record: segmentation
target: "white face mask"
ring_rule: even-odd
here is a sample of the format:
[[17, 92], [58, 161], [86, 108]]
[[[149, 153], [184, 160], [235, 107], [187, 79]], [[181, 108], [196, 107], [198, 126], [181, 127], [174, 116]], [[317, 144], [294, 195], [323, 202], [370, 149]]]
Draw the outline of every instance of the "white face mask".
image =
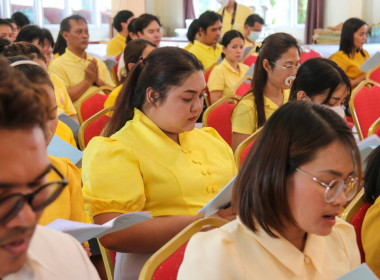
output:
[[222, 7], [227, 6], [228, 2], [228, 0], [217, 0], [220, 4]]
[[345, 106], [343, 105], [339, 106], [335, 106], [328, 108], [330, 109], [339, 115], [340, 117], [344, 119], [345, 117]]
[[285, 84], [290, 87], [291, 87], [294, 80], [295, 80], [296, 76], [290, 76], [285, 79]]
[[250, 31], [250, 35], [249, 33], [248, 39], [252, 42], [254, 42], [260, 37], [261, 33], [262, 32], [256, 31]]

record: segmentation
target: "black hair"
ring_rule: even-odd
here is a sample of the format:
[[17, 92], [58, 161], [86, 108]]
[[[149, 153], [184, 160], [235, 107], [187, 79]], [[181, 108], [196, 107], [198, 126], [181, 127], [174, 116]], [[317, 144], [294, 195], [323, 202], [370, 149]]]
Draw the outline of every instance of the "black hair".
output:
[[42, 35], [42, 30], [39, 26], [35, 25], [29, 25], [20, 30], [15, 40], [15, 42], [18, 42], [23, 41], [31, 43], [36, 39], [38, 39], [38, 44], [40, 44], [43, 42]]
[[70, 21], [71, 20], [73, 20], [79, 22], [79, 21], [84, 22], [87, 26], [87, 22], [85, 18], [79, 15], [72, 15], [63, 19], [60, 25], [60, 29], [55, 46], [54, 45], [53, 54], [59, 53], [57, 54], [61, 55], [64, 53], [67, 46], [66, 40], [63, 37], [63, 32], [69, 32], [71, 28]]
[[128, 65], [130, 63], [138, 63], [139, 60], [142, 55], [142, 53], [148, 45], [156, 48], [155, 44], [148, 40], [142, 39], [137, 39], [133, 40], [125, 47], [124, 52], [124, 61], [127, 73], [129, 72]]
[[127, 10], [121, 10], [123, 11], [119, 11], [114, 18], [113, 23], [114, 28], [119, 32], [123, 30], [122, 29], [121, 23], [126, 22], [130, 19], [129, 18], [133, 17], [134, 15], [131, 11]]
[[271, 63], [275, 63], [286, 52], [291, 48], [294, 47], [298, 50], [298, 53], [300, 53], [300, 49], [298, 45], [297, 40], [289, 34], [280, 32], [272, 34], [265, 38], [260, 49], [257, 60], [254, 67], [254, 74], [252, 82], [251, 90], [247, 94], [253, 92], [256, 111], [257, 111], [257, 127], [263, 126], [266, 120], [265, 112], [264, 107], [264, 90], [267, 82], [268, 76], [267, 72], [264, 68], [263, 63], [264, 59], [268, 60]]
[[[239, 31], [235, 30], [230, 30], [225, 33], [222, 38], [221, 45], [224, 45], [222, 46], [227, 47], [234, 38], [241, 38], [243, 40], [243, 44], [245, 40], [244, 37]], [[222, 54], [222, 58], [226, 57], [225, 56], [223, 52]]]
[[137, 19], [134, 24], [134, 27], [137, 35], [138, 31], [139, 32], [143, 33], [143, 31], [151, 22], [156, 21], [160, 27], [161, 25], [161, 24], [158, 18], [155, 16], [151, 14], [141, 14]]
[[42, 44], [46, 38], [49, 42], [51, 47], [53, 48], [54, 46], [54, 39], [50, 31], [46, 28], [42, 28], [41, 31], [42, 29]]
[[380, 171], [379, 173], [380, 165], [380, 145], [376, 149], [371, 152], [366, 161], [367, 167], [366, 165], [364, 180], [364, 188], [365, 188], [363, 200], [372, 204], [373, 204], [380, 194]]
[[0, 17], [0, 25], [6, 25], [10, 27], [13, 32], [13, 28], [11, 24], [8, 19], [1, 19]]
[[131, 40], [132, 42], [132, 39], [129, 34], [132, 33], [136, 35], [137, 35], [136, 28], [135, 29], [135, 24], [137, 20], [137, 18], [135, 18], [131, 20], [128, 26], [128, 35], [126, 41], [128, 44]]
[[215, 24], [215, 22], [219, 21], [222, 22], [222, 20], [221, 15], [218, 14], [212, 11], [207, 11], [200, 15], [198, 23], [199, 29], [202, 28], [204, 32], [207, 32], [207, 28]]
[[194, 43], [195, 37], [198, 32], [199, 32], [198, 19], [194, 19], [191, 23], [189, 27], [188, 26], [187, 37], [189, 42]]
[[363, 57], [365, 57], [365, 53], [364, 53], [363, 49], [356, 49], [354, 43], [354, 33], [364, 25], [366, 25], [366, 22], [358, 18], [351, 18], [347, 20], [343, 23], [343, 25], [341, 34], [339, 50], [343, 51], [350, 58], [353, 51], [358, 52], [360, 52]]
[[23, 27], [28, 25], [30, 24], [30, 20], [29, 19], [26, 15], [19, 11], [12, 14], [11, 19], [14, 20], [19, 29], [23, 28]]
[[264, 19], [257, 14], [252, 14], [248, 16], [245, 21], [244, 25], [249, 25], [247, 26], [253, 27], [255, 24], [257, 22], [262, 25], [264, 25], [265, 24]]
[[346, 100], [346, 105], [350, 98], [351, 90], [351, 83], [346, 73], [332, 60], [324, 58], [314, 58], [306, 61], [301, 65], [296, 75], [296, 77], [292, 85], [290, 92], [289, 100], [297, 100], [297, 93], [300, 91], [304, 91], [308, 97], [312, 98], [319, 95], [326, 95], [326, 99], [321, 103], [327, 105], [333, 93], [341, 84], [345, 85], [349, 93]]
[[144, 111], [146, 108], [146, 92], [149, 87], [158, 93], [154, 102], [162, 102], [167, 98], [167, 93], [171, 87], [180, 85], [193, 73], [197, 71], [203, 71], [203, 66], [195, 56], [189, 52], [183, 49], [175, 47], [162, 47], [154, 50], [144, 59], [135, 65], [128, 75], [126, 80], [116, 100], [114, 112], [105, 129], [104, 135], [109, 137], [123, 127], [125, 123], [133, 118], [134, 114], [134, 108]]
[[2, 54], [4, 50], [7, 46], [11, 44], [11, 41], [5, 38], [1, 37], [0, 38], [0, 54]]

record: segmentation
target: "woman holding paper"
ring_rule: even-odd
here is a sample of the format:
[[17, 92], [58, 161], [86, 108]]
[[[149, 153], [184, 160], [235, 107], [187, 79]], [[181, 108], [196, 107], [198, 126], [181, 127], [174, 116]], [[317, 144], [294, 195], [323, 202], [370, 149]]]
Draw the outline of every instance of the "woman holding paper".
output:
[[[83, 162], [83, 189], [86, 210], [89, 216], [94, 218], [95, 223], [102, 224], [124, 213], [142, 211], [149, 211], [154, 218], [120, 231], [104, 236], [100, 240], [105, 247], [114, 251], [134, 254], [117, 254], [115, 273], [115, 279], [136, 279], [142, 266], [150, 255], [192, 222], [203, 217], [198, 211], [212, 199], [237, 172], [231, 150], [213, 128], [195, 129], [195, 123], [203, 108], [205, 83], [202, 65], [195, 56], [185, 50], [172, 47], [164, 47], [152, 51], [145, 59], [141, 59], [130, 72], [115, 104], [115, 110], [106, 128], [105, 137], [97, 137], [91, 140], [84, 153]], [[221, 216], [231, 219], [236, 218], [230, 209], [218, 212]]]
[[361, 173], [359, 152], [350, 129], [338, 115], [323, 106], [301, 101], [284, 104], [270, 117], [243, 164], [235, 181], [232, 202], [238, 214], [238, 218], [220, 228], [194, 235], [188, 243], [183, 261], [177, 279], [221, 279], [336, 279], [361, 264], [353, 227], [349, 224], [338, 218], [342, 206], [355, 195]]
[[360, 19], [356, 18], [350, 18], [344, 22], [341, 35], [340, 42], [339, 51], [332, 55], [330, 59], [336, 62], [346, 73], [350, 79], [352, 88], [354, 88], [362, 81], [366, 79], [366, 74], [360, 67], [369, 57], [368, 52], [363, 49], [363, 46], [366, 42], [367, 38], [366, 36], [368, 28], [366, 22]]

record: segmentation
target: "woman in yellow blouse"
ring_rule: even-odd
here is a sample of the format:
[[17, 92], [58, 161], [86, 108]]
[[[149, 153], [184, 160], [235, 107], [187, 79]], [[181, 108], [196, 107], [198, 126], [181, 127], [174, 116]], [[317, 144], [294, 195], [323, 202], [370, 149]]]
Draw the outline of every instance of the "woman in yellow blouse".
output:
[[267, 122], [243, 164], [235, 181], [232, 202], [238, 214], [238, 218], [220, 228], [194, 235], [189, 241], [177, 279], [206, 279], [210, 280], [245, 279], [253, 280], [258, 279], [336, 279], [360, 265], [360, 258], [353, 227], [338, 217], [341, 207], [356, 194], [358, 180], [361, 176], [360, 171], [360, 158], [357, 146], [350, 129], [338, 115], [323, 106], [300, 101], [288, 103], [279, 108]]
[[300, 65], [300, 49], [296, 39], [292, 36], [286, 33], [276, 33], [269, 36], [263, 41], [254, 69], [254, 73], [251, 90], [243, 98], [234, 109], [231, 119], [232, 123], [232, 149], [235, 150], [237, 146], [251, 134], [261, 127], [276, 109], [288, 101], [288, 91]]
[[366, 36], [367, 32], [367, 24], [363, 20], [356, 18], [350, 18], [344, 22], [341, 35], [339, 51], [331, 56], [330, 59], [336, 62], [346, 73], [350, 79], [352, 88], [356, 87], [361, 81], [365, 80], [366, 74], [360, 67], [369, 57], [369, 53], [362, 48], [365, 43], [367, 38]]
[[[185, 227], [194, 221], [203, 217], [198, 211], [214, 197], [235, 174], [236, 170], [231, 149], [212, 128], [198, 129], [194, 128], [203, 106], [205, 83], [202, 65], [195, 56], [183, 49], [172, 47], [164, 47], [152, 51], [145, 59], [141, 59], [129, 73], [125, 84], [115, 103], [115, 110], [106, 128], [105, 137], [96, 137], [91, 140], [84, 153], [82, 174], [85, 206], [88, 215], [93, 218], [95, 223], [102, 224], [124, 213], [140, 211], [149, 211], [154, 218], [117, 232], [104, 236], [100, 240], [105, 247], [118, 252], [116, 261], [115, 278], [126, 277], [137, 278], [141, 268], [150, 254], [159, 248]], [[234, 218], [230, 208], [226, 212]]]
[[222, 56], [224, 59], [219, 65], [215, 66], [211, 73], [207, 83], [210, 94], [210, 98], [211, 104], [214, 103], [222, 97], [234, 95], [234, 90], [249, 68], [248, 66], [239, 62], [243, 59], [244, 45], [244, 37], [238, 30], [232, 30], [225, 33], [222, 39], [221, 43], [223, 47], [223, 51]]

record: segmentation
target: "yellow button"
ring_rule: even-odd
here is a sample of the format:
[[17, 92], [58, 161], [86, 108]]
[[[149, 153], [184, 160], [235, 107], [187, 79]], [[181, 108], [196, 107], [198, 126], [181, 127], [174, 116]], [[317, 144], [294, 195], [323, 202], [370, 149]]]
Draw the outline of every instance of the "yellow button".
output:
[[208, 186], [207, 189], [208, 194], [209, 193], [213, 193], [213, 186]]
[[304, 258], [304, 263], [306, 264], [310, 264], [311, 261], [309, 256], [305, 255]]
[[209, 173], [205, 170], [203, 170], [200, 172], [204, 175], [207, 175]]
[[188, 149], [184, 148], [181, 150], [186, 154], [190, 153], [192, 152]]

